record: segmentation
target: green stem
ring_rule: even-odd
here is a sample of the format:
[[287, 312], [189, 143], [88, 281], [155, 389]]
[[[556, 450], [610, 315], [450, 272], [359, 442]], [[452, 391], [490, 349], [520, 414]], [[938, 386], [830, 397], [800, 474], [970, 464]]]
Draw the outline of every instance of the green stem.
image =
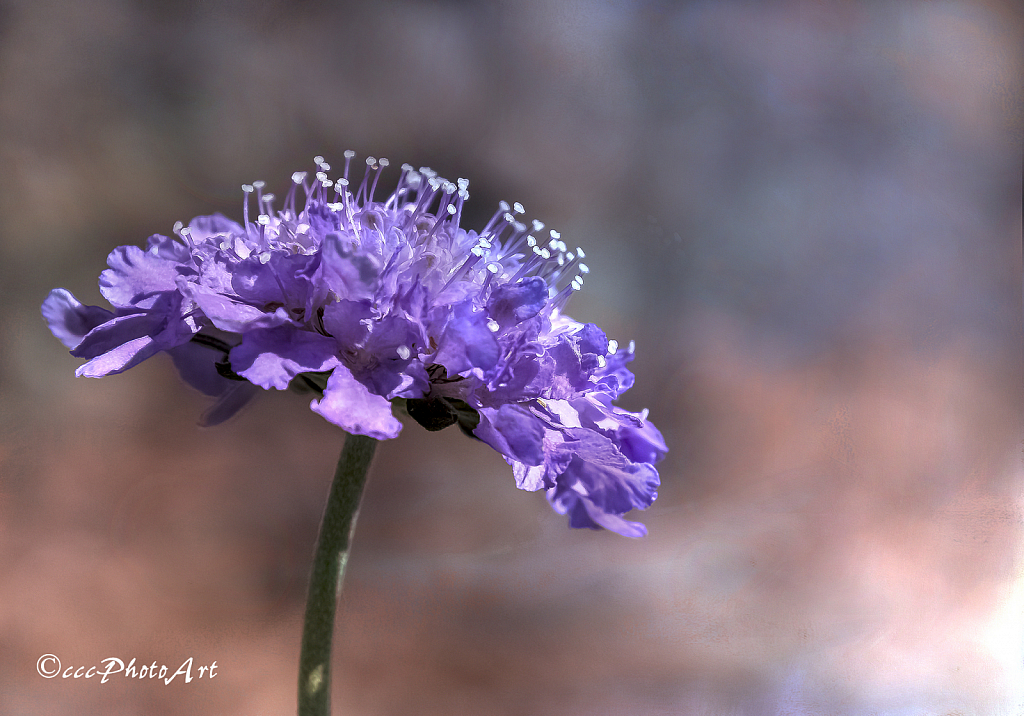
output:
[[366, 477], [377, 443], [375, 439], [360, 435], [348, 435], [339, 459], [323, 517], [309, 585], [300, 655], [298, 716], [330, 716], [330, 662], [336, 603], [341, 590], [351, 537]]

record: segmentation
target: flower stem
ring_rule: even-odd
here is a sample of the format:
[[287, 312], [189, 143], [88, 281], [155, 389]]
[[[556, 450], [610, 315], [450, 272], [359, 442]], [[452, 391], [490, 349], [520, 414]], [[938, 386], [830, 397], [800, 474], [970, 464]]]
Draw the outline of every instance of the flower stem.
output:
[[298, 716], [330, 716], [330, 662], [336, 603], [341, 590], [350, 542], [362, 493], [377, 441], [367, 436], [349, 434], [346, 438], [338, 463], [321, 524], [308, 593], [300, 655]]

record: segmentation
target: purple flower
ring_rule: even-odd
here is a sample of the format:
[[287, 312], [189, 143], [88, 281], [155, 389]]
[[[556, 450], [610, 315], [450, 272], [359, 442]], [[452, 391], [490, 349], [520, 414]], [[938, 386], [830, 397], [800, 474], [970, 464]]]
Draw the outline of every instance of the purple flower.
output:
[[174, 226], [176, 237], [152, 236], [144, 249], [128, 245], [114, 250], [100, 279], [101, 292], [115, 310], [81, 305], [66, 289], [54, 289], [41, 308], [53, 334], [85, 361], [76, 374], [96, 377], [121, 372], [158, 353], [168, 352], [185, 381], [218, 400], [202, 420], [211, 425], [229, 418], [261, 388], [294, 389], [315, 393], [311, 409], [349, 432], [383, 439], [396, 437], [402, 426], [392, 411], [402, 412], [432, 431], [455, 424], [503, 454], [522, 490], [544, 490], [555, 511], [569, 515], [571, 527], [604, 528], [637, 538], [645, 529], [622, 515], [651, 505], [660, 480], [654, 465], [667, 451], [663, 438], [643, 413], [630, 413], [612, 404], [632, 383], [633, 344], [623, 351], [595, 325], [577, 323], [562, 312], [588, 272], [582, 249], [570, 250], [555, 230], [542, 235], [543, 223], [521, 224], [522, 206], [504, 203], [480, 233], [459, 227], [469, 181], [449, 182], [428, 168], [403, 167], [397, 188], [380, 202], [373, 197], [385, 160], [369, 159], [358, 189], [348, 182], [352, 152], [346, 152], [343, 178], [328, 179], [329, 165], [319, 156], [314, 178], [297, 172], [280, 211], [261, 181], [242, 187], [246, 197], [241, 225], [217, 214]]

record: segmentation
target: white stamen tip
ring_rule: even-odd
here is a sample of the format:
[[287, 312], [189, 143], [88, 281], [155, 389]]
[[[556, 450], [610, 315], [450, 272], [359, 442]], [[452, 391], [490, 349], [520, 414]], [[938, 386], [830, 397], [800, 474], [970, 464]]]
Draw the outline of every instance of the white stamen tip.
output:
[[498, 323], [493, 318], [489, 318], [486, 325], [491, 332], [497, 332], [500, 327]]
[[551, 237], [551, 238], [558, 239], [560, 238], [560, 232], [559, 232], [555, 230], [551, 230], [549, 233]]
[[514, 212], [520, 214], [526, 212], [522, 204], [518, 202], [515, 202], [512, 207]]
[[[319, 166], [325, 161], [324, 156], [318, 155], [313, 158], [314, 165], [315, 164]], [[347, 151], [346, 154], [347, 156]]]
[[499, 203], [499, 211], [508, 212], [511, 208], [509, 204], [506, 201], [502, 200]]
[[253, 185], [247, 184], [243, 184], [241, 187], [242, 191], [246, 193], [250, 193], [254, 191], [254, 189]]
[[488, 263], [486, 267], [489, 272], [496, 275], [502, 270], [501, 264], [496, 262]]
[[346, 159], [350, 159], [356, 156], [356, 152], [353, 150], [345, 150], [343, 154], [343, 155]]
[[608, 354], [613, 355], [617, 352], [618, 348], [618, 342], [613, 339], [608, 341]]
[[367, 165], [372, 167], [376, 162], [376, 159], [372, 156], [368, 156], [365, 161]]
[[541, 222], [535, 219], [532, 222], [532, 227], [534, 231], [539, 232], [543, 229], [545, 225]]
[[649, 414], [649, 409], [647, 408], [642, 409], [642, 410], [640, 414], [640, 418], [642, 421], [646, 421]]
[[307, 175], [307, 172], [301, 171], [297, 171], [292, 174], [292, 180], [294, 184], [302, 184], [302, 183]]
[[253, 186], [258, 189], [262, 189], [265, 185], [265, 183], [263, 180], [253, 181]]
[[389, 160], [385, 158], [380, 158], [378, 161], [379, 166], [383, 168], [389, 166]]
[[174, 233], [178, 233], [182, 230], [183, 224], [181, 221], [176, 221], [173, 226], [172, 229]]
[[634, 340], [630, 340], [627, 351], [629, 354], [633, 354], [635, 351], [635, 342]]
[[532, 248], [536, 248], [537, 244], [535, 237], [531, 235], [528, 235], [526, 241], [528, 246]]
[[411, 351], [409, 347], [404, 345], [397, 346], [396, 352], [402, 360], [408, 360], [411, 355]]
[[449, 203], [446, 210], [449, 215], [454, 215], [457, 211], [455, 206], [450, 204]]
[[579, 258], [582, 259], [586, 257], [586, 255], [584, 251], [581, 247], [577, 247], [576, 252]]
[[347, 187], [349, 184], [349, 180], [344, 178], [341, 178], [337, 180], [337, 182], [338, 186]]
[[607, 361], [604, 356], [599, 355], [597, 359], [599, 367], [602, 368], [606, 367], [607, 363]]
[[258, 216], [257, 221], [260, 224], [264, 226], [268, 225], [270, 222], [270, 218], [267, 214], [262, 214]]
[[266, 202], [271, 202], [276, 198], [274, 194], [272, 193], [267, 193], [263, 195], [263, 201]]
[[588, 274], [589, 272], [589, 268], [586, 264], [582, 263], [580, 263], [578, 267], [579, 272], [582, 274]]

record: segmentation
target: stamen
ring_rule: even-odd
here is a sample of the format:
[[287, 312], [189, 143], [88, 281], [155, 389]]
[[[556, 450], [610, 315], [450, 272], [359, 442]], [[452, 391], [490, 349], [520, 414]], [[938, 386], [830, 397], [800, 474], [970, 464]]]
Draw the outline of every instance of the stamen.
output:
[[372, 202], [376, 187], [382, 170], [389, 165], [389, 160], [385, 158], [381, 158], [378, 162], [376, 168], [375, 166], [376, 171], [369, 194], [368, 201]]
[[243, 224], [246, 228], [246, 232], [248, 233], [249, 221], [249, 195], [254, 191], [254, 187], [249, 184], [243, 184], [241, 188], [244, 194], [243, 213]]
[[510, 208], [507, 202], [503, 201], [499, 201], [498, 210], [491, 218], [480, 233], [480, 235], [485, 235], [489, 233], [499, 218], [506, 215]]
[[356, 152], [352, 150], [345, 150], [343, 154], [345, 161], [345, 165], [343, 175], [347, 181], [349, 177], [350, 164], [351, 160], [356, 156]]

